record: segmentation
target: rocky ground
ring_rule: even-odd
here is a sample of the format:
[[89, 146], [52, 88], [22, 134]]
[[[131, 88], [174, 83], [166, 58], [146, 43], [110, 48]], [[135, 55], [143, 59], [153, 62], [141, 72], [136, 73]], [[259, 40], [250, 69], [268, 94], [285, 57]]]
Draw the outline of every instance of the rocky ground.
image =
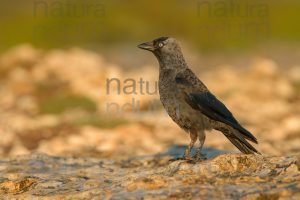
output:
[[[295, 66], [287, 69], [266, 58], [255, 58], [252, 65], [239, 69], [234, 66], [217, 66], [211, 69], [193, 68], [208, 86], [230, 109], [243, 125], [257, 136], [260, 144], [256, 146], [263, 155], [240, 155], [224, 136], [216, 131], [208, 132], [204, 150], [208, 159], [202, 162], [173, 161], [169, 159], [180, 157], [189, 141], [188, 136], [175, 125], [166, 115], [160, 105], [155, 88], [155, 82], [157, 78], [157, 66], [141, 66], [128, 70], [109, 62], [95, 52], [78, 49], [42, 51], [29, 45], [21, 45], [0, 55], [0, 130], [1, 134], [0, 147], [0, 199], [39, 199], [43, 198], [66, 199], [106, 198], [119, 199], [179, 199], [196, 199], [201, 196], [205, 199], [299, 199], [300, 189], [299, 181], [300, 171], [299, 156], [300, 142], [300, 66]], [[117, 78], [120, 82], [120, 88], [115, 81], [108, 88], [107, 79]], [[141, 77], [145, 82], [141, 88], [138, 81]]]
[[56, 199], [200, 199], [300, 199], [300, 159], [295, 156], [278, 157], [231, 154], [225, 154], [202, 162], [170, 161], [170, 156], [155, 155], [131, 158], [118, 161], [111, 159], [102, 159], [79, 157], [75, 158], [67, 157], [51, 157], [44, 154], [35, 154], [2, 160], [0, 164], [1, 175], [0, 194], [7, 199], [40, 199], [44, 197]]

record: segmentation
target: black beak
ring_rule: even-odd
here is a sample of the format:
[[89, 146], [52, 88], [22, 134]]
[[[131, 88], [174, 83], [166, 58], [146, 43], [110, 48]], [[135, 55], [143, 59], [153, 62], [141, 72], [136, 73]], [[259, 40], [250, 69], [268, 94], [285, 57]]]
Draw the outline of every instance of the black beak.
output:
[[154, 51], [155, 49], [153, 43], [154, 42], [144, 42], [146, 43], [139, 44], [137, 47], [142, 49], [150, 51]]

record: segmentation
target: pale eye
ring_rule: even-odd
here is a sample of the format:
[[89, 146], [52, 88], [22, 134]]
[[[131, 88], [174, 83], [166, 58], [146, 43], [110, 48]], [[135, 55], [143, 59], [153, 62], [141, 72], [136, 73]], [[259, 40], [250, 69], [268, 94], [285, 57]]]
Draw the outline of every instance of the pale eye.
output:
[[159, 47], [163, 47], [164, 45], [164, 44], [160, 42], [159, 45]]

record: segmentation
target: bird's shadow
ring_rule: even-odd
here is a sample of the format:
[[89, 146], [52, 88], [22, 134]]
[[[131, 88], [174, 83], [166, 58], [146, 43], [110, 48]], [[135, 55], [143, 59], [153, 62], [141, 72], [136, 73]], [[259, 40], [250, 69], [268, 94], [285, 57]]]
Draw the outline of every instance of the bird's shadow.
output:
[[[122, 160], [121, 165], [126, 168], [131, 167], [135, 167], [138, 165], [145, 165], [145, 160], [146, 158], [148, 164], [152, 164], [157, 165], [157, 160], [162, 160], [160, 159], [166, 157], [168, 159], [162, 159], [164, 161], [160, 163], [160, 164], [164, 163], [165, 160], [171, 161], [181, 160], [185, 160], [187, 159], [183, 158], [187, 145], [175, 145], [177, 144], [170, 146], [166, 151], [156, 154], [154, 154], [139, 156], [132, 157]], [[216, 157], [220, 155], [226, 154], [231, 152], [216, 149], [211, 147], [207, 148], [203, 148], [202, 151], [202, 155], [203, 153], [205, 158], [203, 160], [209, 160]], [[192, 163], [202, 160], [193, 159], [190, 160], [187, 160], [187, 162]], [[191, 155], [195, 155], [196, 153], [196, 148], [192, 148]]]
[[[187, 147], [187, 145], [172, 145], [171, 147], [164, 152], [157, 154], [160, 156], [169, 156], [173, 158], [173, 159], [177, 159], [182, 158]], [[201, 153], [205, 155], [206, 159], [211, 159], [223, 154], [230, 153], [229, 151], [225, 151], [217, 149], [210, 147], [206, 148], [203, 148], [201, 152]], [[196, 148], [193, 148], [191, 152], [191, 155], [195, 155], [196, 153]]]

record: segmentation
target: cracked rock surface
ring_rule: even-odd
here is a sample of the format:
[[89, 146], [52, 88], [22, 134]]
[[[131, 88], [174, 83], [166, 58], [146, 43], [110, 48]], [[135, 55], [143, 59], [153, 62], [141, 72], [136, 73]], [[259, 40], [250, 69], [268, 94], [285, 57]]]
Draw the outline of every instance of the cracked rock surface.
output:
[[300, 199], [300, 169], [299, 156], [279, 157], [273, 157], [253, 155], [229, 154], [220, 155], [201, 162], [190, 162], [182, 160], [170, 161], [170, 156], [164, 155], [158, 155], [113, 161], [108, 159], [61, 157], [49, 156], [45, 154], [34, 154], [30, 155], [3, 160], [0, 163], [0, 192], [2, 199], [46, 199], [50, 198], [59, 199], [142, 199], [195, 199], [199, 198], [210, 199]]

